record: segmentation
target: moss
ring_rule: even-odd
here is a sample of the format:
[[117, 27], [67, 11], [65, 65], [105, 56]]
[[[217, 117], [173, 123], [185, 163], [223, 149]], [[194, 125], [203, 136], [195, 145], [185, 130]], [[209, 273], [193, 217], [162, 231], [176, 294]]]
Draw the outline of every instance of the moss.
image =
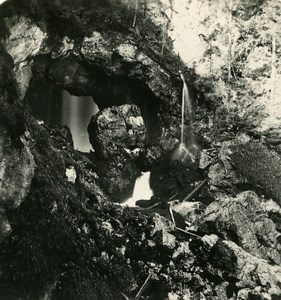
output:
[[267, 196], [272, 197], [281, 205], [281, 190], [280, 186], [281, 170], [281, 159], [275, 152], [271, 151], [265, 146], [259, 143], [251, 142], [244, 144], [238, 144], [232, 147], [233, 152], [231, 155], [231, 159], [232, 163], [241, 175], [254, 185], [259, 186], [263, 188]]

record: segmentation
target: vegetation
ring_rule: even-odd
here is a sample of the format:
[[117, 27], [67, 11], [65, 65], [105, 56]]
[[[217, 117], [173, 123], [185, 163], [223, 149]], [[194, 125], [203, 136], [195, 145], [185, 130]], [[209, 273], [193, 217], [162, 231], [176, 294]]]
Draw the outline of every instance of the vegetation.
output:
[[281, 168], [281, 161], [279, 155], [272, 151], [269, 151], [267, 147], [259, 143], [251, 142], [245, 144], [238, 144], [232, 147], [233, 152], [231, 155], [232, 162], [234, 166], [242, 176], [255, 186], [262, 187], [268, 197], [273, 197], [281, 205], [281, 192], [280, 188]]

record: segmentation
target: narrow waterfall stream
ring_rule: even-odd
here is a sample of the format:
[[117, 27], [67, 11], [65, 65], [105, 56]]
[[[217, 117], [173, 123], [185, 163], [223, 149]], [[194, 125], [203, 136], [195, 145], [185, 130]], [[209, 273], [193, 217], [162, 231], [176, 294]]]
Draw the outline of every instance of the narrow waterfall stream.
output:
[[192, 113], [192, 102], [189, 93], [188, 87], [186, 81], [182, 72], [180, 72], [180, 76], [183, 82], [182, 95], [182, 99], [181, 118], [181, 137], [180, 142], [183, 146], [185, 143], [185, 139], [184, 141], [185, 133], [185, 127], [186, 109], [187, 111], [188, 121], [189, 123], [190, 131], [192, 131], [193, 120]]
[[153, 195], [153, 191], [151, 190], [149, 180], [150, 182], [150, 172], [143, 172], [141, 176], [137, 178], [135, 184], [133, 193], [132, 197], [128, 199], [120, 205], [124, 206], [135, 207], [138, 200], [149, 200]]

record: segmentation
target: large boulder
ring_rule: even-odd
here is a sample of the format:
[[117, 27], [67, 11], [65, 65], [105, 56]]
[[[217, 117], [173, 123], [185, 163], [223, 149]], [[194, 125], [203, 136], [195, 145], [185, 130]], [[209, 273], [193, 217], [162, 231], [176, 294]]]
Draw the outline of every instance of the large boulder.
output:
[[133, 150], [136, 148], [142, 148], [144, 145], [146, 137], [146, 131], [140, 109], [134, 105], [123, 105], [118, 107], [111, 107], [99, 112], [94, 116], [92, 118], [88, 127], [90, 141], [98, 156], [102, 158], [108, 158], [120, 154], [120, 148], [123, 149]]
[[267, 214], [263, 207], [259, 198], [255, 192], [247, 191], [241, 193], [234, 198], [230, 197], [222, 197], [208, 206], [203, 214], [199, 230], [205, 233], [214, 233], [223, 238], [235, 242], [246, 251], [257, 257], [265, 259], [280, 264], [281, 260], [280, 249], [280, 245], [277, 239], [279, 234], [276, 230], [275, 224], [269, 219]]

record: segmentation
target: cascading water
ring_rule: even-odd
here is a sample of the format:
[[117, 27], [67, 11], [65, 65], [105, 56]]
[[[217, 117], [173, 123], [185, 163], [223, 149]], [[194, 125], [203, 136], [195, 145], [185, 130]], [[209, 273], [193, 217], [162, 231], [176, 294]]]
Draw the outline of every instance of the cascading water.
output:
[[84, 152], [88, 152], [93, 149], [89, 142], [89, 139], [87, 129], [88, 124], [92, 116], [98, 112], [99, 110], [92, 97], [86, 96], [79, 97], [71, 95], [66, 91], [64, 91], [56, 87], [53, 87], [45, 83], [39, 83], [33, 86], [27, 93], [26, 100], [29, 105], [34, 116], [39, 120], [44, 121], [47, 125], [52, 126], [56, 125], [69, 127], [72, 134], [75, 149]]
[[135, 184], [133, 193], [132, 197], [127, 200], [120, 205], [124, 206], [135, 207], [136, 205], [136, 201], [141, 200], [149, 200], [153, 195], [153, 191], [151, 190], [149, 181], [150, 179], [150, 172], [143, 172], [141, 176], [137, 178]]
[[64, 126], [65, 125], [69, 127], [71, 131], [73, 139], [74, 144], [74, 148], [79, 150], [83, 152], [88, 152], [93, 149], [90, 143], [87, 129], [88, 124], [92, 116], [98, 112], [98, 108], [91, 97], [79, 97], [71, 95], [66, 91], [63, 92], [62, 108], [62, 112], [61, 116], [60, 125]]
[[183, 82], [182, 95], [182, 102], [181, 121], [181, 138], [180, 142], [181, 144], [185, 144], [184, 138], [185, 136], [185, 122], [186, 108], [188, 113], [188, 115], [187, 113], [189, 124], [189, 130], [192, 135], [193, 135], [193, 127], [192, 129], [193, 123], [193, 117], [192, 113], [193, 111], [191, 97], [190, 98], [188, 87], [186, 81], [182, 72], [180, 72], [180, 76]]
[[[189, 160], [193, 161], [194, 163], [200, 151], [199, 147], [195, 140], [193, 129], [193, 111], [192, 102], [186, 81], [182, 72], [180, 70], [180, 76], [183, 82], [182, 95], [181, 118], [181, 135], [179, 147], [175, 151], [172, 156], [172, 160], [179, 160], [183, 162]], [[188, 122], [188, 127], [185, 126], [186, 112], [187, 110]], [[188, 133], [185, 132], [186, 128], [188, 128]], [[186, 135], [188, 137], [186, 140]]]

